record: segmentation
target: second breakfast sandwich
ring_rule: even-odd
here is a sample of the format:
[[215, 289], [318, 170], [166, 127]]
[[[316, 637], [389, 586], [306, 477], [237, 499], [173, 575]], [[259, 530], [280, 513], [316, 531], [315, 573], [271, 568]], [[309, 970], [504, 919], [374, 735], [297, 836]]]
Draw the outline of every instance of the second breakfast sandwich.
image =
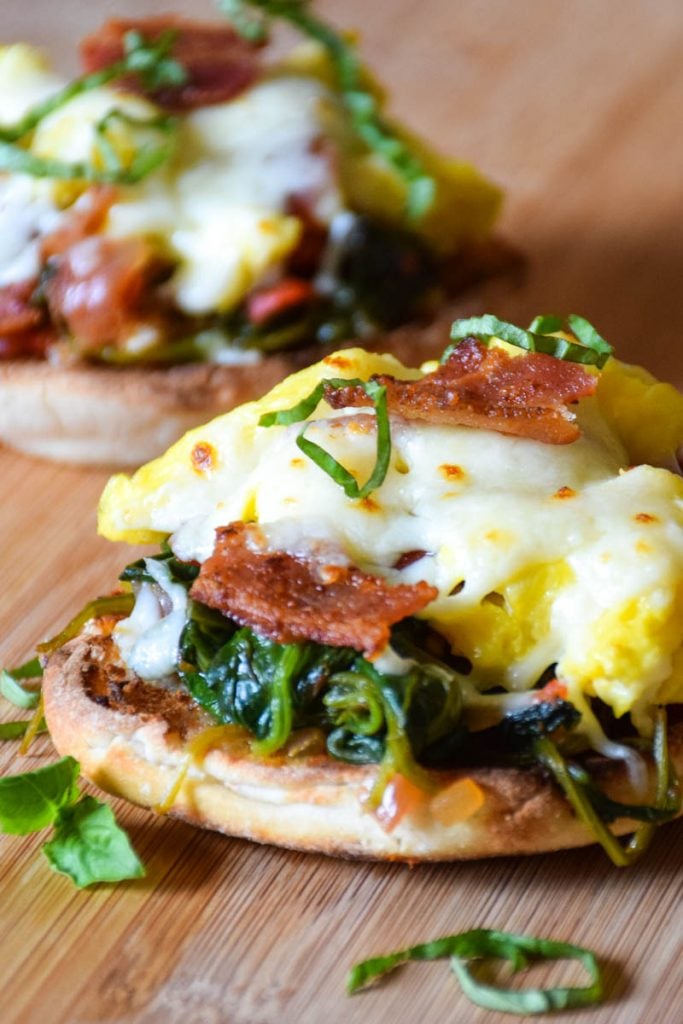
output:
[[[502, 194], [468, 164], [445, 158], [385, 116], [383, 91], [359, 61], [353, 42], [318, 19], [306, 0], [284, 3], [253, 2], [225, 4], [235, 23], [204, 24], [169, 15], [137, 20], [112, 20], [81, 44], [84, 77], [63, 85], [36, 50], [22, 44], [0, 48], [0, 439], [27, 452], [69, 461], [136, 464], [157, 454], [189, 427], [266, 391], [284, 376], [352, 338], [419, 360], [430, 354], [431, 337], [423, 330], [467, 285], [502, 268], [508, 257], [490, 237]], [[273, 12], [309, 38], [283, 58], [271, 57], [267, 22], [253, 19]]]

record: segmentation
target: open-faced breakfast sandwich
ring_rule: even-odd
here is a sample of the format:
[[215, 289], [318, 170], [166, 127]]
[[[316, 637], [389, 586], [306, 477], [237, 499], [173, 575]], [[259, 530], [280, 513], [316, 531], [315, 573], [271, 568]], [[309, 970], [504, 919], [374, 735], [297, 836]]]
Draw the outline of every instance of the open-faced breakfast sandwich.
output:
[[[423, 330], [465, 287], [510, 263], [505, 248], [489, 238], [502, 194], [468, 164], [443, 157], [385, 116], [383, 91], [360, 62], [353, 41], [317, 19], [308, 0], [246, 0], [221, 5], [233, 19], [206, 25], [171, 15], [109, 22], [80, 44], [84, 76], [66, 84], [51, 71], [42, 54], [23, 43], [0, 48], [0, 440], [31, 453], [78, 462], [137, 464], [161, 452], [186, 429], [265, 392], [283, 377], [353, 338], [394, 351], [419, 361], [433, 353], [433, 336]], [[282, 59], [266, 43], [271, 19], [293, 24], [306, 38]]]
[[286, 379], [268, 394], [191, 431], [158, 460], [109, 481], [100, 504], [100, 531], [111, 540], [159, 544], [162, 550], [125, 567], [117, 593], [98, 600], [45, 650], [44, 713], [57, 750], [78, 760], [85, 775], [110, 793], [232, 835], [333, 854], [417, 861], [545, 851], [600, 841], [617, 864], [627, 863], [645, 848], [655, 828], [681, 810], [675, 769], [683, 767], [683, 486], [675, 456], [683, 435], [683, 399], [674, 388], [612, 358], [610, 347], [583, 318], [538, 317], [527, 331], [489, 316], [456, 322], [442, 360], [417, 369], [360, 349], [343, 350]]

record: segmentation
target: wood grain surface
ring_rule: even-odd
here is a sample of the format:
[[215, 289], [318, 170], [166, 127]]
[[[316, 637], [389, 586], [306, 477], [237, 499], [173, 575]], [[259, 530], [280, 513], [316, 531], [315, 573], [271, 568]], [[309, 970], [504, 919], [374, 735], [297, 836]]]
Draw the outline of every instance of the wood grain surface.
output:
[[[506, 1018], [474, 1007], [462, 997], [445, 964], [412, 966], [373, 992], [349, 999], [344, 992], [345, 970], [358, 958], [478, 925], [567, 939], [593, 948], [606, 965], [609, 1000], [597, 1010], [565, 1013], [563, 1020], [599, 1024], [672, 1023], [681, 1019], [683, 923], [681, 894], [683, 821], [663, 829], [642, 865], [619, 871], [596, 849], [540, 857], [416, 868], [343, 862], [232, 841], [121, 805], [120, 814], [149, 870], [143, 881], [81, 893], [48, 869], [37, 837], [0, 839], [2, 1019], [7, 1022], [200, 1024], [434, 1024], [449, 1021], [489, 1024]], [[683, 275], [682, 215], [683, 7], [679, 0], [547, 0], [330, 0], [319, 5], [341, 24], [363, 26], [363, 51], [392, 89], [393, 107], [448, 151], [472, 160], [508, 190], [503, 228], [530, 256], [530, 274], [523, 289], [496, 295], [498, 315], [521, 321], [550, 310], [577, 311], [591, 318], [625, 358], [641, 362], [683, 386], [681, 279]], [[130, 551], [95, 536], [95, 505], [107, 473], [55, 467], [0, 450], [1, 505], [0, 665], [28, 657], [36, 640], [52, 633], [94, 594], [107, 591]], [[7, 39], [31, 38], [57, 49], [64, 66], [73, 40], [111, 11], [167, 10], [172, 0], [157, 4], [2, 0], [2, 32]], [[4, 771], [26, 770], [50, 759], [49, 741], [41, 740], [23, 760], [7, 742], [0, 752]], [[209, 13], [209, 3], [195, 3], [191, 12]]]

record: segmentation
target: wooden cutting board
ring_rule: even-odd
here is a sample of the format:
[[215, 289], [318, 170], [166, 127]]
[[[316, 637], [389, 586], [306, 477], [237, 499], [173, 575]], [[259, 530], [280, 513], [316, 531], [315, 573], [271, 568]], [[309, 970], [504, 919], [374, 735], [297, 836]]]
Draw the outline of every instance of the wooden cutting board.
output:
[[[144, 881], [81, 893], [49, 870], [35, 838], [0, 838], [2, 889], [0, 979], [4, 1021], [76, 1024], [125, 1022], [227, 1024], [384, 1024], [499, 1021], [502, 1016], [476, 1009], [462, 997], [445, 964], [413, 966], [374, 992], [348, 999], [343, 991], [346, 969], [358, 958], [471, 927], [488, 926], [565, 939], [592, 947], [606, 965], [609, 1001], [598, 1010], [568, 1013], [563, 1020], [602, 1024], [681, 1020], [683, 921], [681, 898], [683, 822], [664, 828], [643, 864], [619, 871], [596, 849], [532, 858], [415, 868], [344, 862], [232, 841], [130, 808], [116, 806], [149, 870]], [[525, 288], [495, 294], [497, 314], [524, 323], [536, 312], [573, 311], [589, 316], [627, 359], [638, 360], [683, 386], [681, 283], [683, 268], [682, 202], [683, 8], [678, 0], [410, 0], [329, 0], [319, 6], [340, 24], [364, 26], [364, 54], [391, 86], [394, 108], [446, 150], [475, 162], [509, 191], [503, 228], [530, 256]], [[1, 506], [0, 665], [20, 661], [96, 593], [106, 592], [130, 552], [95, 537], [95, 504], [107, 473], [55, 467], [0, 450]], [[165, 10], [172, 4], [3, 1], [2, 31], [7, 38], [31, 38], [58, 48], [65, 64], [72, 40], [97, 23], [104, 11]], [[48, 740], [18, 761], [13, 743], [0, 750], [6, 771], [27, 770], [51, 758]], [[210, 5], [198, 2], [191, 12], [207, 13]]]

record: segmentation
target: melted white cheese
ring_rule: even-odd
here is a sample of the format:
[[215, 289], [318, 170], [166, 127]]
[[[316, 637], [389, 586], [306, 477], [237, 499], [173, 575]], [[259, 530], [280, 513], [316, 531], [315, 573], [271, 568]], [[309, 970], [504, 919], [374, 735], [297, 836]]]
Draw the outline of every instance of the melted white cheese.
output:
[[180, 638], [187, 616], [187, 593], [184, 587], [171, 581], [169, 571], [163, 563], [150, 559], [145, 559], [146, 572], [155, 579], [155, 585], [144, 581], [137, 592], [135, 605], [131, 616], [119, 622], [114, 629], [114, 638], [125, 664], [144, 680], [159, 680], [174, 673], [177, 665]]
[[65, 83], [49, 69], [41, 54], [29, 45], [20, 43], [0, 47], [0, 125], [14, 125], [31, 108], [57, 92]]
[[342, 207], [333, 165], [326, 150], [317, 151], [316, 144], [322, 132], [322, 114], [330, 96], [322, 85], [313, 80], [293, 77], [263, 81], [228, 103], [194, 111], [183, 120], [175, 159], [164, 169], [130, 190], [111, 208], [107, 232], [118, 236], [145, 235], [152, 238], [180, 264], [168, 286], [178, 306], [190, 314], [232, 309], [253, 286], [273, 272], [297, 243], [301, 227], [296, 218], [287, 215], [288, 200], [296, 195], [305, 197], [318, 220], [327, 224]]

